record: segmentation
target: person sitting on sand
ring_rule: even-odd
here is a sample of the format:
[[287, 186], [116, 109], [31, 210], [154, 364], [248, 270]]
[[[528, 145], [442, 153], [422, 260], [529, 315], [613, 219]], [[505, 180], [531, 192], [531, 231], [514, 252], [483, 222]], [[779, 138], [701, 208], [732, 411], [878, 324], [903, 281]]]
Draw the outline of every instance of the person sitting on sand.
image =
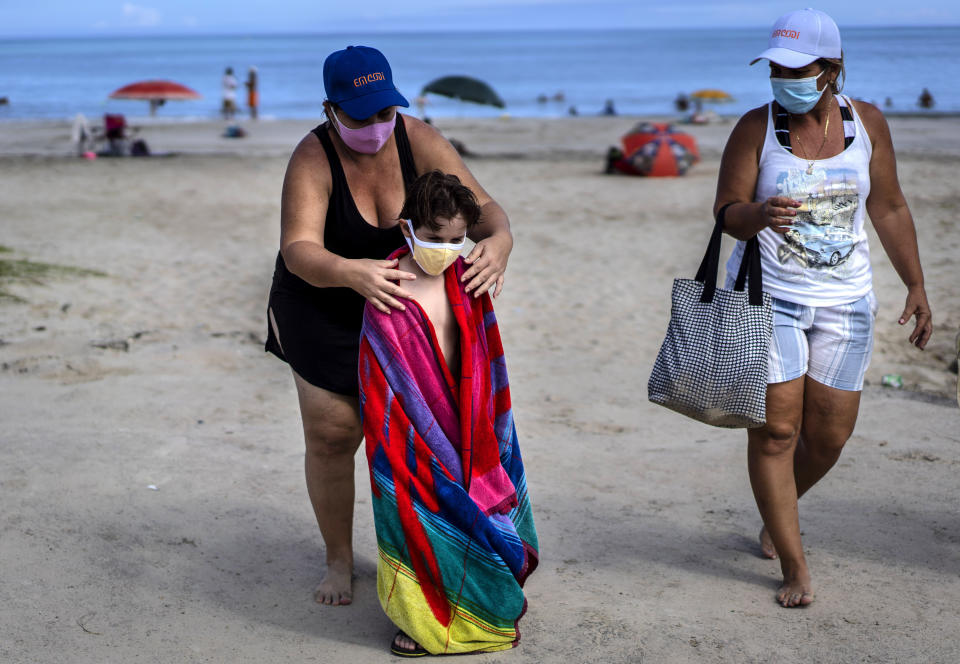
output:
[[415, 180], [401, 213], [401, 230], [408, 245], [391, 254], [399, 268], [418, 277], [406, 286], [411, 296], [404, 311], [383, 312], [369, 302], [365, 305], [359, 357], [360, 398], [378, 544], [377, 587], [382, 608], [399, 629], [390, 647], [399, 656], [485, 652], [508, 649], [519, 642], [517, 623], [527, 607], [522, 585], [538, 563], [538, 544], [512, 412], [502, 345], [489, 294], [471, 298], [461, 279], [468, 267], [460, 255], [468, 230], [478, 223], [481, 211], [473, 192], [454, 175], [431, 171]]
[[865, 220], [867, 213], [890, 260], [908, 289], [899, 325], [917, 319], [908, 340], [922, 350], [932, 334], [931, 312], [926, 296], [914, 222], [898, 181], [892, 140], [886, 120], [876, 106], [840, 94], [845, 71], [839, 30], [829, 15], [811, 8], [787, 13], [776, 21], [766, 50], [753, 61], [768, 60], [773, 102], [747, 112], [733, 129], [722, 156], [714, 213], [726, 208], [724, 231], [739, 240], [727, 265], [729, 288], [743, 258], [745, 241], [756, 236], [760, 243], [763, 288], [773, 297], [773, 332], [769, 355], [765, 425], [748, 430], [748, 471], [764, 527], [759, 537], [762, 556], [780, 559], [783, 581], [775, 597], [783, 607], [806, 606], [815, 600], [811, 577], [803, 552], [797, 501], [832, 469], [855, 427], [865, 373], [871, 357], [876, 306]]

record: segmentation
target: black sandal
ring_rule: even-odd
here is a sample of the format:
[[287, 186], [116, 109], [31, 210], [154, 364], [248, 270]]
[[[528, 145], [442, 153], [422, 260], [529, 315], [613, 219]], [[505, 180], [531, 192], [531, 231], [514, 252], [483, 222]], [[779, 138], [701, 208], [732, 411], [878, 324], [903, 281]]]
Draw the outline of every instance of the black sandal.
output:
[[390, 649], [391, 653], [400, 657], [418, 657], [430, 654], [417, 643], [413, 649], [400, 648], [397, 644], [397, 639], [400, 637], [405, 637], [412, 640], [414, 640], [401, 630], [399, 630], [392, 641]]

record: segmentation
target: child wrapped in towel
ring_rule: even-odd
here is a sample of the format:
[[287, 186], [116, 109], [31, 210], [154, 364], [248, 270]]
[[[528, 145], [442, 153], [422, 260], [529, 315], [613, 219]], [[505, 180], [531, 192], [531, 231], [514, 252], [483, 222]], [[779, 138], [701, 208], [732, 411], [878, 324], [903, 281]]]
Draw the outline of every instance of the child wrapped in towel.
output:
[[460, 255], [468, 228], [478, 223], [480, 211], [473, 193], [454, 176], [434, 171], [422, 175], [411, 187], [401, 214], [401, 227], [408, 244], [390, 256], [399, 258], [398, 268], [418, 275], [404, 286], [413, 294], [404, 311], [381, 312], [369, 303], [365, 307], [359, 359], [360, 401], [371, 481], [378, 548], [378, 594], [383, 609], [399, 629], [390, 650], [400, 656], [496, 651], [514, 647], [521, 637], [517, 625], [527, 606], [521, 586], [538, 563], [538, 545], [515, 428], [502, 345], [489, 294], [470, 298], [459, 279], [467, 267]]

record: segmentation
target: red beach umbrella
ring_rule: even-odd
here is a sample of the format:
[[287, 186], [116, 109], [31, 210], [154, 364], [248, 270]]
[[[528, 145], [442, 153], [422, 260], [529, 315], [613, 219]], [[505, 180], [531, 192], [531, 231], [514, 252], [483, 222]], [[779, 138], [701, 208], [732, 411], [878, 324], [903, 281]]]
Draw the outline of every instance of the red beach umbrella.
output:
[[628, 174], [652, 176], [675, 176], [684, 174], [695, 162], [699, 161], [699, 152], [693, 136], [675, 130], [671, 124], [643, 122], [622, 137], [623, 151], [624, 156], [613, 164], [614, 168]]
[[187, 86], [172, 81], [162, 80], [148, 80], [129, 84], [118, 89], [111, 93], [109, 97], [115, 99], [145, 100], [150, 102], [151, 115], [153, 114], [158, 106], [169, 100], [191, 100], [200, 99], [201, 95]]
[[172, 81], [158, 80], [150, 80], [133, 83], [122, 87], [109, 94], [109, 98], [122, 99], [151, 100], [181, 100], [200, 99], [201, 95], [187, 86]]

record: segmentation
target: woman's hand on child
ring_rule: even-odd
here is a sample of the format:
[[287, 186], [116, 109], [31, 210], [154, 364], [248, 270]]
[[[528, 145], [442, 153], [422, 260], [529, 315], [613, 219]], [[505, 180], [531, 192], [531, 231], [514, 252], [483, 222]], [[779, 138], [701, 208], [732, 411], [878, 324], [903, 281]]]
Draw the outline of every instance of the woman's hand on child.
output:
[[512, 238], [507, 234], [495, 234], [478, 242], [464, 260], [470, 265], [461, 278], [461, 282], [467, 282], [464, 290], [475, 298], [490, 290], [492, 297], [497, 297], [502, 289], [507, 262], [512, 246]]
[[415, 280], [416, 276], [412, 273], [396, 269], [399, 260], [356, 259], [351, 261], [354, 265], [354, 271], [349, 283], [351, 288], [361, 295], [380, 311], [387, 314], [391, 313], [391, 308], [405, 311], [405, 305], [397, 298], [412, 299], [412, 295], [398, 284], [402, 280]]

